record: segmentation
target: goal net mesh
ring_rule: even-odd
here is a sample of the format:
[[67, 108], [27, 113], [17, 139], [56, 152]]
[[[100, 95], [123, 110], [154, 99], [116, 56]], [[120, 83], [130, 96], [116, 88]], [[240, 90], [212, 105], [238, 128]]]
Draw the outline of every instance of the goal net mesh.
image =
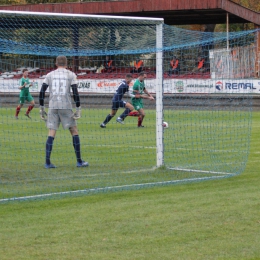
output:
[[[248, 158], [251, 126], [252, 97], [259, 89], [259, 81], [254, 79], [256, 58], [256, 39], [258, 31], [250, 31], [230, 33], [228, 40], [225, 33], [208, 33], [186, 30], [176, 27], [163, 25], [162, 39], [163, 47], [158, 47], [158, 41], [156, 32], [163, 21], [159, 19], [136, 19], [90, 16], [56, 15], [0, 12], [0, 122], [1, 126], [0, 161], [0, 201], [31, 199], [138, 188], [225, 177], [241, 173], [244, 169]], [[58, 55], [65, 55], [68, 59], [68, 69], [76, 74], [83, 116], [77, 122], [79, 133], [82, 159], [89, 162], [89, 166], [84, 168], [76, 167], [76, 160], [71, 133], [60, 126], [54, 139], [51, 160], [58, 168], [52, 169], [44, 169], [48, 129], [39, 116], [39, 93], [47, 74], [55, 70], [55, 60]], [[163, 93], [163, 99], [154, 101], [143, 99], [145, 115], [143, 122], [144, 127], [138, 127], [138, 117], [127, 116], [123, 126], [115, 121], [125, 110], [121, 107], [104, 129], [99, 126], [111, 111], [113, 96], [118, 86], [129, 72], [134, 76], [130, 86], [130, 93], [141, 71], [146, 72], [145, 87], [155, 97], [159, 92]], [[28, 77], [31, 85], [29, 91], [36, 105], [29, 113], [30, 119], [25, 115], [30, 105], [26, 100], [17, 117], [16, 110], [21, 101], [20, 87], [24, 69], [28, 69]], [[158, 167], [157, 159], [159, 150], [163, 151], [163, 167]], [[163, 121], [167, 121], [169, 128], [161, 128], [163, 135], [158, 135], [158, 124], [160, 129]], [[157, 66], [159, 52], [163, 53], [162, 68]], [[49, 94], [47, 89], [45, 100], [46, 111], [48, 112]], [[163, 114], [163, 120], [158, 119], [158, 108]], [[123, 100], [130, 103], [132, 99], [124, 95]], [[159, 73], [163, 75], [162, 79], [158, 78]]]

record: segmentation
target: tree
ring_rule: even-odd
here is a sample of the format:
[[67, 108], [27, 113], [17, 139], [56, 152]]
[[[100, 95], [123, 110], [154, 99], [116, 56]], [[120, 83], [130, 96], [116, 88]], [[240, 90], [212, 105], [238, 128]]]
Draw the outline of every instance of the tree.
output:
[[243, 6], [247, 8], [251, 9], [255, 11], [260, 11], [260, 4], [259, 0], [234, 0], [232, 1]]
[[26, 0], [0, 0], [0, 5], [11, 5], [22, 4], [26, 4]]

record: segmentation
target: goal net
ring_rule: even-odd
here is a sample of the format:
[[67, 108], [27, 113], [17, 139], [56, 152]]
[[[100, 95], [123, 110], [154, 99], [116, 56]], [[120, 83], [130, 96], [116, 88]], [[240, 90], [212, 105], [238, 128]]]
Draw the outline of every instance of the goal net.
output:
[[[0, 201], [31, 199], [138, 188], [225, 177], [241, 173], [244, 169], [248, 157], [251, 123], [252, 97], [259, 89], [259, 83], [254, 78], [256, 58], [256, 48], [255, 39], [258, 31], [249, 31], [230, 34], [228, 40], [224, 33], [205, 33], [185, 30], [175, 27], [164, 25], [162, 19], [131, 18], [106, 16], [74, 15], [0, 11], [0, 18], [0, 122], [1, 126], [0, 173]], [[55, 60], [58, 55], [64, 55], [68, 58], [67, 69], [76, 74], [81, 106], [81, 117], [77, 122], [80, 142], [81, 158], [89, 163], [89, 167], [77, 167], [77, 152], [75, 155], [75, 142], [69, 130], [63, 130], [61, 124], [52, 144], [51, 161], [57, 168], [45, 169], [48, 132], [45, 122], [40, 119], [39, 110], [39, 93], [43, 83], [48, 83], [48, 73], [56, 71]], [[155, 97], [155, 101], [143, 99], [143, 103], [145, 116], [141, 128], [138, 116], [127, 116], [121, 125], [115, 120], [124, 112], [124, 108], [119, 108], [115, 116], [106, 124], [106, 128], [100, 127], [112, 111], [112, 99], [118, 87], [128, 73], [134, 77], [128, 86], [131, 94], [141, 72], [145, 72], [145, 89]], [[32, 99], [23, 96], [21, 86], [24, 70], [27, 69], [29, 92]], [[44, 100], [47, 113], [51, 95], [48, 87]], [[132, 105], [133, 100], [125, 94], [123, 100]], [[163, 128], [163, 121], [168, 122], [169, 128]], [[67, 107], [64, 101], [60, 103], [62, 109]]]
[[[176, 56], [181, 61], [180, 71], [173, 76], [164, 77], [164, 120], [174, 127], [164, 130], [164, 164], [171, 169], [183, 172], [182, 177], [186, 173], [189, 178], [207, 179], [234, 175], [242, 172], [246, 166], [249, 150], [251, 119], [253, 96], [259, 94], [259, 80], [255, 78], [255, 69], [257, 48], [256, 43], [257, 31], [248, 31], [231, 33], [228, 39], [224, 33], [189, 32], [176, 28], [169, 28], [163, 36], [169, 40], [164, 43], [174, 47], [165, 53], [164, 58]], [[195, 40], [191, 42], [187, 42], [187, 36]], [[202, 59], [203, 66], [199, 67]]]

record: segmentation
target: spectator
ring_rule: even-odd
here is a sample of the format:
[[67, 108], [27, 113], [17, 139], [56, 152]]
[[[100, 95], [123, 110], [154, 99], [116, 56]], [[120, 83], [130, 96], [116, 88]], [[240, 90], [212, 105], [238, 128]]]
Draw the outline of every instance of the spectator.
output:
[[177, 56], [173, 56], [172, 60], [170, 62], [170, 67], [171, 65], [168, 75], [171, 76], [172, 74], [176, 74], [175, 75], [180, 73], [180, 65], [179, 60], [175, 57]]
[[138, 59], [134, 61], [134, 67], [131, 71], [131, 73], [140, 73], [143, 69], [143, 62], [139, 57]]
[[102, 72], [112, 72], [113, 66], [112, 68], [112, 63], [113, 63], [112, 59], [109, 59], [109, 56], [106, 56], [106, 58], [104, 62], [104, 68]]
[[220, 56], [217, 62], [216, 67], [217, 72], [223, 72], [223, 66], [222, 59]]
[[205, 59], [203, 57], [199, 56], [198, 58], [197, 65], [192, 71], [193, 72], [204, 72], [206, 71], [205, 66]]

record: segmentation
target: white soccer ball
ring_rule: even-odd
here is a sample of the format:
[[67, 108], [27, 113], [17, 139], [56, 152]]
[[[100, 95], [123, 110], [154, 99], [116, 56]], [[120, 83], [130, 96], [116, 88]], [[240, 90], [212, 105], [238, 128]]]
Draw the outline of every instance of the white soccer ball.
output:
[[169, 127], [167, 122], [163, 122], [163, 126], [164, 128], [168, 128]]

